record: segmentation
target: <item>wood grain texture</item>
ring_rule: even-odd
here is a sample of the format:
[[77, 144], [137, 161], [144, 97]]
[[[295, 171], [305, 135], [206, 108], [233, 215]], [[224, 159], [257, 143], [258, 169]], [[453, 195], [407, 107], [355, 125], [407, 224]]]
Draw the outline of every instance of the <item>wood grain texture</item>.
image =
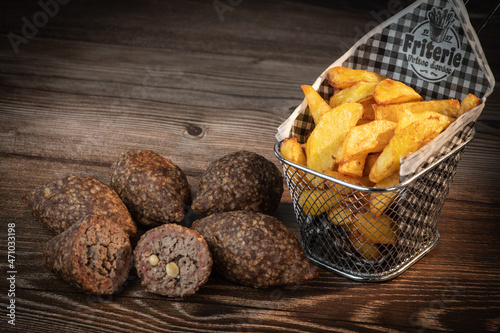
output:
[[[274, 1], [233, 1], [232, 8], [219, 15], [212, 1], [147, 1], [68, 2], [15, 53], [7, 37], [10, 32], [22, 34], [23, 17], [30, 19], [41, 10], [38, 1], [0, 3], [0, 257], [0, 330], [27, 332], [154, 332], [321, 332], [409, 332], [448, 331], [469, 332], [500, 331], [500, 173], [500, 92], [494, 91], [476, 125], [476, 136], [466, 149], [438, 223], [441, 239], [432, 251], [397, 279], [383, 283], [357, 283], [322, 269], [318, 278], [305, 285], [261, 290], [236, 285], [213, 273], [206, 285], [195, 295], [184, 299], [170, 299], [144, 292], [134, 271], [121, 292], [102, 298], [82, 294], [55, 277], [42, 263], [41, 250], [52, 235], [33, 219], [21, 199], [26, 192], [68, 174], [88, 174], [109, 183], [108, 169], [120, 152], [137, 148], [150, 148], [170, 158], [183, 169], [195, 191], [202, 172], [213, 159], [241, 149], [254, 150], [279, 165], [273, 151], [276, 129], [302, 100], [301, 84], [310, 84], [373, 24], [386, 17], [390, 6], [403, 8], [412, 1]], [[8, 325], [7, 224], [16, 225], [16, 329]], [[500, 78], [500, 47], [497, 36], [500, 19], [498, 13], [481, 33], [481, 42], [494, 74]], [[290, 195], [287, 189], [275, 215], [298, 235]], [[470, 1], [470, 17], [475, 28], [482, 22], [495, 1]]]

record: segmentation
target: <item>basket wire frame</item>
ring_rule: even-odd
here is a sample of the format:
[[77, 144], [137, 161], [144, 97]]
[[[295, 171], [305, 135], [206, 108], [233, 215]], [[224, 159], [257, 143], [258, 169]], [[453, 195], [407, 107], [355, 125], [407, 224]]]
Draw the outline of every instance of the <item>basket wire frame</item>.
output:
[[283, 158], [280, 154], [281, 142], [276, 142], [274, 151], [282, 166], [287, 186], [291, 195], [295, 214], [300, 230], [300, 240], [305, 252], [310, 260], [318, 265], [354, 280], [365, 281], [384, 281], [392, 279], [401, 274], [426, 254], [437, 244], [439, 237], [437, 222], [455, 174], [457, 165], [467, 144], [473, 139], [474, 131], [465, 142], [454, 149], [422, 172], [391, 188], [383, 188], [367, 187], [351, 184], [293, 163]]

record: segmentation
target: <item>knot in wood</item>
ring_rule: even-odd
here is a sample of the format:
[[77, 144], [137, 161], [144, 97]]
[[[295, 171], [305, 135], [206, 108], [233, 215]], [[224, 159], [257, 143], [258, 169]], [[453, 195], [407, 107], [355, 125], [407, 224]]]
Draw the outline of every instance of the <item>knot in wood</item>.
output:
[[204, 131], [202, 127], [192, 124], [187, 124], [186, 128], [186, 132], [189, 136], [198, 137], [202, 137], [204, 133]]

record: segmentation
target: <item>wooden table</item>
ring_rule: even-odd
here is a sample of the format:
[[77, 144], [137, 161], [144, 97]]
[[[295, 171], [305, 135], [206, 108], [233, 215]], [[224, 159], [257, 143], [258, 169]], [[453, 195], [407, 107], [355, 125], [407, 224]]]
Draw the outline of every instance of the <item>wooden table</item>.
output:
[[[95, 1], [48, 1], [0, 4], [0, 210], [1, 230], [0, 293], [1, 305], [0, 330], [42, 332], [271, 331], [299, 332], [308, 331], [467, 331], [500, 331], [500, 176], [497, 169], [500, 164], [500, 92], [493, 92], [476, 126], [477, 134], [465, 152], [438, 223], [441, 236], [438, 246], [401, 276], [386, 283], [357, 283], [322, 269], [318, 278], [300, 287], [259, 290], [231, 283], [214, 274], [196, 295], [182, 299], [171, 299], [144, 292], [136, 275], [131, 275], [120, 293], [106, 297], [86, 296], [55, 277], [42, 263], [41, 250], [51, 236], [32, 216], [21, 200], [25, 192], [69, 174], [89, 174], [109, 183], [108, 169], [119, 153], [131, 149], [150, 148], [170, 158], [183, 169], [195, 190], [201, 174], [211, 160], [242, 148], [257, 152], [279, 165], [273, 151], [276, 129], [302, 100], [301, 84], [309, 84], [375, 23], [392, 11], [405, 7], [411, 1], [344, 1], [340, 2], [314, 1]], [[499, 14], [479, 34], [493, 72], [500, 78], [500, 46], [498, 39]], [[290, 194], [286, 189], [276, 216], [298, 235]], [[472, 24], [478, 28], [495, 1], [474, 1], [469, 5]], [[15, 284], [10, 281], [7, 236], [9, 224], [15, 228]], [[9, 303], [15, 299], [15, 327], [8, 324]], [[25, 38], [12, 44], [7, 35], [12, 32]], [[40, 26], [30, 30], [28, 22]], [[13, 286], [16, 294], [8, 296]]]

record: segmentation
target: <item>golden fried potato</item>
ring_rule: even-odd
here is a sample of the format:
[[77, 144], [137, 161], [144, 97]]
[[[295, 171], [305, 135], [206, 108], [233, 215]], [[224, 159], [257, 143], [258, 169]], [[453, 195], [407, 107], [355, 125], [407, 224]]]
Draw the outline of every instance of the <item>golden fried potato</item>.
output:
[[[353, 184], [359, 185], [363, 185], [360, 181], [359, 179], [345, 175], [341, 174], [337, 171], [329, 170], [325, 170], [323, 173], [334, 178]], [[325, 181], [325, 185], [328, 187], [337, 187], [335, 188], [343, 194], [341, 195], [346, 195], [346, 196], [351, 194], [351, 189], [343, 186], [339, 184], [328, 181]]]
[[356, 155], [352, 157], [347, 161], [343, 163], [338, 166], [338, 172], [347, 176], [358, 178], [361, 178], [363, 175], [364, 168], [366, 156], [367, 154], [363, 155]]
[[321, 172], [332, 169], [335, 162], [335, 156], [341, 144], [350, 128], [354, 127], [362, 115], [363, 111], [362, 105], [358, 103], [347, 103], [338, 106], [325, 114], [309, 136], [306, 146], [307, 166], [309, 168]]
[[[299, 165], [306, 166], [306, 156], [301, 144], [297, 140], [297, 138], [290, 138], [283, 141], [280, 148], [280, 152], [283, 158], [291, 162], [295, 163]], [[305, 172], [302, 171], [291, 166], [286, 172], [292, 183], [303, 188], [309, 186], [309, 179], [305, 176]]]
[[381, 252], [376, 244], [372, 244], [365, 239], [356, 232], [352, 232], [350, 236], [351, 243], [355, 250], [366, 259], [369, 260], [378, 261], [382, 256]]
[[341, 165], [361, 156], [365, 158], [370, 153], [381, 152], [389, 142], [398, 123], [386, 120], [375, 120], [366, 124], [353, 127], [349, 130], [336, 155], [336, 163]]
[[482, 103], [481, 99], [480, 99], [474, 95], [469, 93], [461, 102], [460, 107], [457, 113], [457, 117], [471, 110]]
[[368, 155], [365, 160], [365, 167], [363, 172], [363, 176], [368, 176], [371, 170], [371, 169], [380, 155], [380, 153], [375, 153], [371, 154], [368, 154]]
[[397, 125], [395, 131], [395, 133], [399, 132], [402, 129], [411, 123], [418, 120], [422, 118], [422, 115], [421, 115], [417, 113], [413, 113], [410, 111], [402, 109], [403, 110], [399, 110], [397, 117], [398, 121], [397, 120]]
[[335, 92], [330, 99], [329, 104], [332, 108], [344, 103], [353, 102], [360, 102], [369, 99], [373, 94], [375, 87], [378, 83], [370, 82], [365, 82], [361, 81], [356, 83], [349, 87]]
[[[330, 188], [335, 188], [345, 200], [347, 196], [350, 197], [348, 200], [351, 204], [358, 208], [364, 207], [368, 204], [369, 196], [368, 192], [356, 190], [350, 188], [339, 184], [328, 181], [326, 181], [324, 185]], [[360, 177], [362, 178], [353, 177], [340, 173], [337, 171], [325, 171], [324, 173], [330, 176], [351, 184], [362, 186], [369, 187], [373, 186], [373, 182], [372, 184], [367, 177]]]
[[382, 244], [387, 245], [389, 244], [394, 245], [397, 241], [397, 225], [392, 221], [390, 217], [384, 215], [377, 217], [368, 211], [368, 212], [361, 214], [359, 212], [353, 222], [354, 227], [366, 241], [372, 244]]
[[374, 105], [375, 107], [376, 103], [372, 95], [368, 99], [358, 102], [363, 105], [364, 111], [362, 117], [362, 119], [367, 120], [375, 120], [375, 112]]
[[[373, 192], [369, 202], [370, 212], [377, 217], [381, 216], [383, 213], [396, 197], [398, 193], [395, 191], [391, 192]], [[375, 187], [382, 188], [386, 188], [395, 186], [399, 184], [399, 171], [397, 171], [375, 184]]]
[[366, 119], [360, 118], [357, 123], [356, 126], [363, 125], [368, 123], [372, 121], [368, 119]]
[[334, 188], [329, 189], [321, 189], [305, 190], [300, 193], [298, 200], [299, 205], [303, 208], [305, 214], [309, 216], [319, 215], [331, 209], [336, 205], [343, 200], [342, 195]]
[[352, 69], [343, 67], [334, 67], [328, 70], [327, 76], [329, 83], [332, 87], [342, 89], [347, 88], [358, 82], [373, 82], [377, 83], [385, 79], [385, 77], [377, 73], [370, 71], [356, 69]]
[[327, 212], [327, 217], [330, 222], [335, 225], [349, 226], [353, 223], [351, 218], [356, 210], [350, 208], [347, 206], [343, 204], [337, 204]]
[[369, 175], [370, 181], [377, 183], [399, 169], [401, 159], [416, 151], [434, 138], [452, 122], [452, 118], [435, 112], [425, 112], [418, 114], [411, 114], [414, 120], [405, 126], [397, 128], [400, 124], [398, 123], [394, 135], [388, 144], [381, 153], [375, 164], [372, 168]]
[[330, 111], [331, 107], [327, 103], [312, 86], [306, 85], [302, 85], [301, 87], [305, 95], [309, 108], [309, 110], [314, 120], [315, 124], [318, 124], [321, 118], [325, 113]]
[[395, 134], [411, 123], [415, 121], [420, 121], [427, 118], [432, 117], [436, 117], [440, 119], [445, 119], [450, 122], [450, 123], [454, 121], [454, 118], [447, 116], [431, 111], [427, 111], [419, 113], [413, 113], [409, 111], [405, 110], [401, 110], [398, 114], [398, 121], [395, 130]]
[[384, 119], [392, 121], [397, 121], [398, 112], [402, 111], [402, 110], [414, 113], [419, 113], [427, 111], [433, 111], [452, 117], [457, 117], [460, 106], [460, 103], [455, 99], [450, 99], [448, 100], [438, 100], [414, 102], [384, 105], [373, 105], [375, 119]]
[[289, 161], [306, 167], [306, 156], [301, 144], [297, 140], [297, 138], [293, 137], [295, 138], [290, 138], [283, 141], [281, 145], [280, 152], [282, 156]]
[[373, 96], [377, 104], [382, 105], [419, 101], [423, 99], [414, 89], [401, 82], [390, 79], [385, 79], [377, 84], [373, 92]]

